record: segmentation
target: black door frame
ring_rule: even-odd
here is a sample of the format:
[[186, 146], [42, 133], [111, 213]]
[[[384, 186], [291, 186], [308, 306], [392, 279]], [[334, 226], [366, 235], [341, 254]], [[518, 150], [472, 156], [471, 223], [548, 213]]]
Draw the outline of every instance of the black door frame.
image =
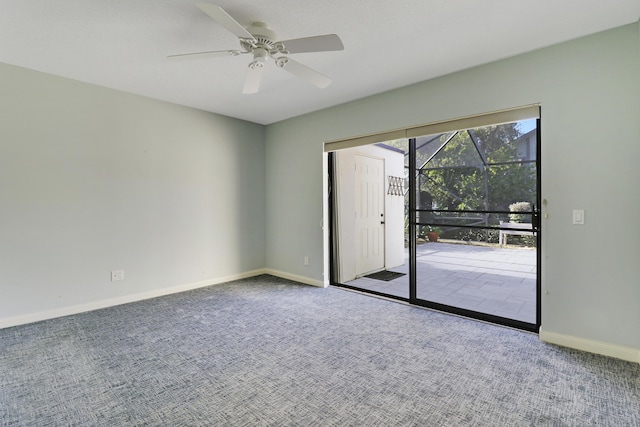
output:
[[[532, 218], [532, 230], [537, 238], [536, 251], [536, 317], [535, 324], [466, 309], [417, 298], [417, 243], [416, 238], [418, 225], [429, 225], [440, 226], [444, 224], [432, 224], [418, 221], [418, 214], [426, 210], [417, 209], [416, 164], [416, 138], [409, 138], [409, 265], [409, 302], [412, 304], [467, 317], [528, 331], [538, 333], [541, 322], [541, 238], [540, 225], [541, 187], [540, 160], [541, 156], [540, 119], [536, 119], [536, 133], [537, 137], [536, 146], [536, 202], [531, 212]], [[510, 212], [492, 211], [477, 211], [481, 213], [507, 214]], [[494, 227], [466, 226], [470, 228], [495, 229]], [[429, 210], [430, 213], [438, 210]]]
[[[541, 176], [541, 121], [539, 117], [536, 121], [536, 203], [531, 212], [533, 229], [537, 238], [536, 251], [536, 323], [530, 323], [480, 312], [447, 305], [417, 298], [417, 244], [416, 237], [417, 225], [428, 225], [417, 221], [417, 214], [421, 211], [416, 208], [416, 181], [415, 177], [416, 165], [416, 138], [409, 138], [409, 234], [409, 299], [334, 282], [334, 262], [335, 227], [334, 208], [335, 164], [334, 153], [328, 153], [329, 205], [329, 269], [331, 285], [359, 291], [365, 293], [406, 302], [411, 304], [466, 317], [523, 330], [538, 333], [541, 325], [541, 306], [542, 286], [541, 282], [542, 244], [540, 209], [542, 197]], [[491, 229], [491, 227], [477, 227], [469, 226], [473, 228], [486, 228]], [[496, 211], [491, 211], [491, 213], [503, 213]]]

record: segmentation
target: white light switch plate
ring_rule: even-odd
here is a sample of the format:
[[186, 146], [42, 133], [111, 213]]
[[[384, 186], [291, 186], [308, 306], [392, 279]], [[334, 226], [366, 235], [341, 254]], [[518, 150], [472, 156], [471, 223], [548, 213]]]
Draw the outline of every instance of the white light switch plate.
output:
[[583, 225], [584, 223], [584, 210], [578, 209], [574, 209], [573, 212], [573, 224], [579, 225]]

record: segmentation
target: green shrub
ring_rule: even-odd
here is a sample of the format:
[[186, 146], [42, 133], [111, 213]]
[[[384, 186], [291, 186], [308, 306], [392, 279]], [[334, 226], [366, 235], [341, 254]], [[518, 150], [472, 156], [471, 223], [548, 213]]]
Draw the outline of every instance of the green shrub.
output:
[[459, 229], [457, 230], [447, 231], [441, 235], [443, 238], [471, 242], [475, 242], [498, 243], [499, 237], [499, 230], [477, 229]]
[[531, 212], [531, 204], [528, 202], [515, 202], [517, 203], [510, 204], [509, 207], [510, 212], [514, 212], [509, 215], [510, 222], [523, 223], [529, 222], [530, 214], [522, 214], [516, 212]]

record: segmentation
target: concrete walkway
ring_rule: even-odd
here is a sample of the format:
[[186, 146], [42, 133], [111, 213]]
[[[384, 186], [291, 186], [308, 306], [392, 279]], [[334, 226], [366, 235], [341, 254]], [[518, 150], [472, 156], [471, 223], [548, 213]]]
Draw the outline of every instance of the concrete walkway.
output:
[[[436, 242], [420, 244], [417, 249], [417, 298], [531, 323], [535, 323], [536, 305], [536, 249], [489, 247]], [[345, 283], [363, 289], [372, 290], [394, 296], [409, 297], [409, 279], [406, 275], [388, 282], [375, 280], [364, 277]], [[389, 270], [408, 273], [408, 251], [405, 255], [405, 265]]]

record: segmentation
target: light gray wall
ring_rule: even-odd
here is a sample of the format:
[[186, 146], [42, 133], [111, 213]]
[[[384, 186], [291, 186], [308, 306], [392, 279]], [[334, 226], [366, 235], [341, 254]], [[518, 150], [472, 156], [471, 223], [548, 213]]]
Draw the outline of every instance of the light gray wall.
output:
[[[540, 102], [542, 106], [542, 195], [548, 202], [548, 218], [543, 220], [542, 243], [543, 252], [542, 281], [547, 294], [543, 296], [542, 329], [552, 332], [636, 349], [640, 348], [640, 223], [640, 194], [637, 186], [640, 181], [640, 67], [639, 24], [627, 26], [411, 86], [268, 126], [266, 131], [267, 223], [267, 268], [307, 277], [312, 281], [323, 281], [323, 233], [321, 227], [324, 182], [322, 150], [325, 141]], [[573, 208], [585, 209], [586, 225], [571, 225]], [[308, 254], [313, 262], [308, 268], [302, 265], [302, 254]]]
[[[0, 257], [0, 320], [53, 310], [230, 276], [265, 268], [264, 126], [165, 103], [11, 66], [0, 64]], [[110, 282], [110, 270], [125, 270], [125, 281]]]

